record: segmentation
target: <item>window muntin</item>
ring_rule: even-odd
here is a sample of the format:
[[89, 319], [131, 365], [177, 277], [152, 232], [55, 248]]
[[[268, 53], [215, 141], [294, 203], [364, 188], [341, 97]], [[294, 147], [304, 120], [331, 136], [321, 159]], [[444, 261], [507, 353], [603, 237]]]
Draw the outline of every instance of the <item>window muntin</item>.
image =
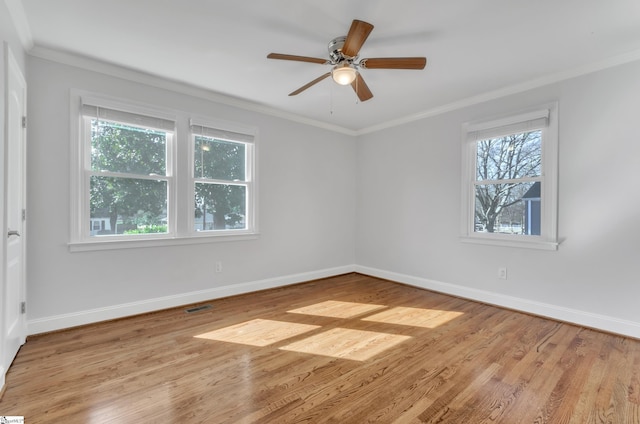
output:
[[484, 122], [467, 123], [463, 127], [463, 156], [462, 242], [546, 249], [557, 249], [557, 103], [552, 103], [542, 109]]
[[244, 141], [238, 141], [219, 138], [202, 134], [213, 134], [215, 130], [199, 126], [192, 126], [193, 147], [194, 215], [194, 224], [193, 228], [195, 232], [245, 231], [250, 229], [251, 218], [248, 214], [251, 200], [252, 183], [251, 178], [251, 162], [252, 144]]

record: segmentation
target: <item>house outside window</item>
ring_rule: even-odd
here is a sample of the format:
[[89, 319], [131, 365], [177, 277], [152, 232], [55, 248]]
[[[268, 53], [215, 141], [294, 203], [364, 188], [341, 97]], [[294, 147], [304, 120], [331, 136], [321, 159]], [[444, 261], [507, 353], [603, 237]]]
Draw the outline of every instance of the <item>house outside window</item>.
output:
[[540, 224], [541, 220], [541, 211], [540, 182], [535, 182], [527, 192], [522, 196], [523, 206], [523, 234], [536, 235], [541, 235], [541, 228]]
[[548, 249], [557, 249], [557, 103], [539, 109], [499, 119], [465, 124], [463, 130], [462, 242]]

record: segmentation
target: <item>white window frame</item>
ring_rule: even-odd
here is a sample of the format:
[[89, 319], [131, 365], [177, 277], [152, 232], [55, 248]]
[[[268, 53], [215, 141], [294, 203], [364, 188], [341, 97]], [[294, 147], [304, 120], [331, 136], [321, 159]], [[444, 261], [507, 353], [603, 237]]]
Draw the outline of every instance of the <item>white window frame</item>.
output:
[[[176, 237], [176, 215], [174, 211], [176, 202], [176, 180], [175, 175], [176, 153], [175, 138], [176, 116], [165, 112], [138, 105], [124, 103], [105, 98], [84, 95], [79, 97], [79, 109], [77, 114], [79, 129], [79, 133], [72, 146], [75, 147], [73, 154], [76, 159], [74, 166], [75, 176], [76, 195], [72, 195], [72, 227], [71, 241], [79, 243], [113, 243], [118, 241], [158, 239]], [[114, 121], [144, 127], [161, 129], [167, 132], [166, 147], [166, 174], [155, 178], [167, 182], [167, 215], [168, 233], [136, 235], [112, 235], [101, 237], [91, 236], [86, 224], [90, 219], [89, 181], [92, 175], [115, 176], [148, 179], [143, 176], [135, 175], [120, 175], [91, 171], [91, 121], [96, 115], [100, 118], [110, 121]]]
[[[194, 205], [195, 191], [195, 183], [203, 181], [242, 186], [246, 187], [245, 221], [246, 229], [234, 229], [199, 231], [195, 231], [195, 206], [193, 206], [189, 215], [188, 225], [194, 237], [226, 237], [236, 235], [250, 235], [256, 233], [256, 217], [257, 207], [255, 181], [256, 168], [255, 163], [255, 129], [253, 128], [227, 122], [211, 120], [204, 118], [192, 118], [190, 122], [189, 141], [189, 171], [190, 175], [189, 194], [191, 201], [190, 205]], [[224, 180], [201, 179], [196, 176], [194, 167], [195, 139], [199, 135], [213, 138], [223, 141], [245, 144], [245, 180], [236, 182]]]
[[[550, 250], [556, 250], [558, 246], [557, 231], [557, 213], [558, 191], [557, 187], [558, 169], [558, 104], [555, 102], [508, 116], [488, 120], [463, 123], [462, 134], [462, 181], [461, 242], [468, 243]], [[535, 180], [541, 183], [541, 235], [519, 235], [475, 232], [475, 195], [476, 173], [477, 141], [524, 132], [533, 129], [541, 129], [542, 156], [541, 175]]]
[[[132, 101], [119, 99], [104, 95], [72, 89], [70, 93], [71, 104], [70, 111], [70, 151], [71, 155], [70, 170], [70, 239], [68, 244], [70, 252], [194, 244], [227, 241], [249, 240], [258, 238], [257, 209], [256, 161], [257, 151], [255, 140], [257, 136], [257, 128], [226, 121], [213, 120], [201, 117], [193, 121], [187, 112], [159, 108]], [[102, 237], [91, 237], [89, 227], [90, 219], [88, 175], [91, 166], [90, 159], [90, 130], [83, 115], [83, 105], [90, 105], [128, 114], [174, 122], [175, 126], [172, 136], [167, 138], [167, 152], [166, 175], [161, 178], [168, 181], [167, 215], [168, 233], [132, 235], [110, 235]], [[193, 146], [190, 126], [191, 122], [198, 122], [222, 132], [241, 133], [251, 138], [250, 148], [247, 154], [247, 178], [251, 180], [250, 196], [247, 200], [247, 229], [239, 230], [194, 232], [194, 221]]]

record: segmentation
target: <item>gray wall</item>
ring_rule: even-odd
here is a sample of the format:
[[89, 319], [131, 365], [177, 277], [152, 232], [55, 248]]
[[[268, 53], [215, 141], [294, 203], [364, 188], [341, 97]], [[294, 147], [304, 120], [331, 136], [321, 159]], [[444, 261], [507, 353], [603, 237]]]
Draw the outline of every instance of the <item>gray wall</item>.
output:
[[[360, 137], [358, 144], [356, 263], [360, 271], [430, 288], [640, 337], [640, 283], [640, 194], [640, 138], [638, 128], [640, 105], [640, 62], [635, 62], [419, 121]], [[463, 244], [459, 239], [461, 223], [461, 126], [465, 122], [502, 115], [556, 100], [559, 104], [559, 247], [557, 252]], [[508, 267], [508, 280], [497, 279], [497, 270], [502, 266]]]
[[[28, 57], [29, 111], [30, 120], [28, 154], [28, 329], [32, 333], [221, 296], [297, 282], [348, 271], [354, 262], [355, 176], [355, 141], [352, 137], [220, 104], [201, 98], [35, 57]], [[69, 93], [72, 88], [107, 94], [114, 97], [257, 127], [260, 238], [255, 240], [163, 247], [69, 253], [70, 173], [70, 115]], [[223, 261], [223, 273], [214, 273], [214, 261]]]
[[[226, 295], [297, 282], [353, 270], [487, 302], [640, 337], [640, 286], [636, 283], [640, 269], [637, 183], [640, 179], [637, 113], [640, 108], [640, 62], [630, 63], [385, 130], [354, 137], [234, 107], [160, 87], [35, 57], [27, 58], [29, 91], [28, 210], [28, 280], [29, 328], [32, 333]], [[72, 87], [258, 127], [259, 213], [261, 236], [256, 240], [224, 243], [93, 252], [69, 253], [69, 142], [69, 91]], [[545, 251], [464, 244], [460, 242], [461, 130], [462, 123], [502, 115], [554, 101], [559, 102], [559, 250]], [[508, 280], [497, 279], [498, 267], [508, 267]], [[213, 262], [220, 260], [225, 266], [222, 274], [213, 273]]]

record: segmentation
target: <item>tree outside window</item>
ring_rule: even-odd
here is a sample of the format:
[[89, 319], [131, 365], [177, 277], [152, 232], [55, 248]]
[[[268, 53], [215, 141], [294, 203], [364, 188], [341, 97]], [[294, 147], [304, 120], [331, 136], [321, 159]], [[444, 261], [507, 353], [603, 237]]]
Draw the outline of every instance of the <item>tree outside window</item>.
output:
[[166, 166], [167, 132], [97, 119], [91, 119], [91, 130], [90, 216], [91, 220], [107, 218], [109, 225], [91, 234], [93, 235], [137, 234], [146, 233], [167, 233], [167, 206], [168, 186], [166, 178]]
[[195, 231], [242, 229], [247, 229], [246, 215], [247, 195], [248, 190], [246, 169], [247, 161], [247, 147], [245, 143], [217, 139], [212, 137], [194, 135], [194, 205]]
[[[475, 221], [475, 231], [492, 233], [497, 232], [516, 234], [530, 234], [531, 225], [526, 225], [526, 201], [523, 197], [539, 179], [541, 172], [542, 157], [541, 130], [512, 134], [501, 137], [481, 140], [476, 143]], [[539, 222], [535, 227], [539, 229]]]

